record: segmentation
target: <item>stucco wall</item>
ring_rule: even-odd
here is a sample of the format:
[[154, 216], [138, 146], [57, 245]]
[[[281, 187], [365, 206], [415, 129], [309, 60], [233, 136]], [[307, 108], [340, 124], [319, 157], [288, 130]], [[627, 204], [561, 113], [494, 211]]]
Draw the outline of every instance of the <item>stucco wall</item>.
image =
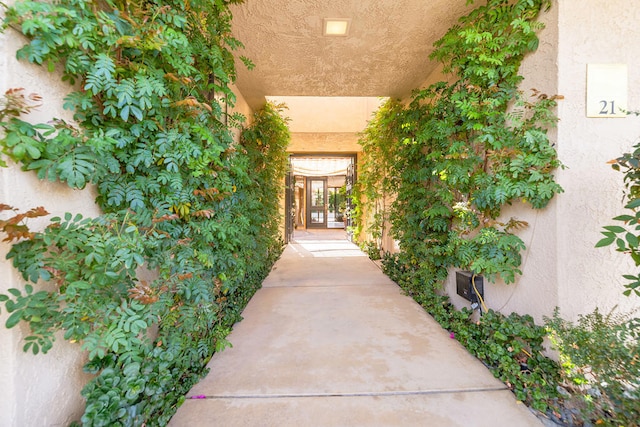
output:
[[291, 132], [322, 133], [356, 133], [362, 131], [367, 125], [368, 120], [372, 118], [372, 113], [376, 111], [386, 98], [370, 97], [324, 97], [302, 96], [270, 96], [266, 98], [277, 104], [283, 104], [287, 107], [284, 113], [289, 119], [289, 127]]
[[353, 153], [360, 152], [362, 149], [358, 142], [358, 134], [354, 133], [313, 133], [291, 132], [291, 142], [287, 152], [296, 153]]
[[[629, 150], [640, 135], [640, 119], [632, 117], [619, 119], [587, 118], [585, 112], [587, 63], [626, 63], [629, 69], [629, 109], [640, 110], [640, 52], [640, 46], [629, 41], [640, 38], [640, 9], [620, 0], [604, 2], [597, 0], [581, 1], [579, 8], [572, 2], [554, 2], [553, 8], [540, 16], [547, 28], [540, 33], [541, 42], [538, 51], [526, 58], [521, 71], [525, 77], [522, 88], [525, 92], [535, 88], [549, 94], [561, 94], [565, 99], [559, 101], [557, 112], [560, 120], [557, 127], [549, 133], [551, 140], [556, 143], [560, 159], [567, 168], [556, 172], [557, 179], [566, 192], [557, 196], [545, 210], [534, 211], [523, 205], [517, 205], [505, 211], [504, 218], [514, 216], [529, 222], [529, 227], [518, 233], [529, 249], [523, 254], [522, 275], [515, 284], [485, 284], [485, 300], [489, 307], [506, 313], [515, 312], [532, 314], [538, 322], [557, 306], [564, 318], [573, 320], [597, 307], [606, 312], [617, 305], [620, 311], [628, 311], [638, 306], [639, 298], [622, 296], [622, 274], [635, 271], [627, 256], [617, 253], [611, 248], [597, 249], [593, 246], [601, 237], [601, 227], [612, 223], [611, 218], [622, 213], [622, 174], [614, 172], [606, 162]], [[469, 304], [456, 295], [454, 278], [451, 274], [446, 288], [457, 307]]]
[[[79, 418], [83, 411], [84, 403], [79, 391], [89, 378], [82, 370], [84, 357], [76, 345], [69, 344], [59, 337], [51, 351], [45, 355], [26, 354], [22, 352], [23, 338], [28, 331], [23, 325], [7, 330], [4, 326], [8, 314], [3, 309], [0, 318], [0, 408], [0, 425], [21, 427], [64, 426]], [[43, 205], [52, 215], [59, 215], [67, 211], [91, 216], [99, 213], [94, 203], [95, 195], [92, 189], [76, 192], [65, 185], [39, 181], [34, 174], [21, 171], [17, 166], [11, 164], [9, 168], [0, 168], [0, 202], [24, 210]], [[39, 93], [43, 98], [43, 105], [27, 119], [36, 122], [48, 121], [55, 117], [69, 118], [61, 108], [61, 100], [67, 89], [56, 74], [51, 74], [38, 67], [18, 63], [15, 59], [15, 51], [24, 41], [21, 35], [9, 28], [0, 38], [0, 90], [3, 94], [8, 88], [24, 87], [27, 93]], [[0, 292], [5, 293], [7, 288], [23, 286], [21, 278], [5, 258], [10, 246], [5, 243], [0, 243]], [[47, 221], [32, 221], [29, 225], [36, 230], [44, 226]]]
[[[249, 105], [242, 94], [235, 85], [230, 85], [231, 89], [236, 97], [236, 99], [233, 106], [229, 107], [227, 114], [230, 116], [237, 113], [242, 114], [245, 118], [245, 122], [241, 125], [245, 127], [250, 125], [253, 121], [253, 116], [254, 112]], [[239, 139], [241, 129], [232, 129], [237, 142]]]
[[558, 266], [558, 288], [561, 311], [568, 317], [593, 310], [597, 306], [607, 310], [617, 304], [621, 310], [639, 306], [640, 299], [620, 297], [623, 280], [620, 274], [636, 271], [628, 261], [628, 256], [617, 253], [611, 248], [595, 250], [594, 245], [602, 237], [599, 232], [602, 226], [612, 224], [610, 218], [623, 213], [621, 197], [622, 176], [605, 163], [629, 150], [640, 135], [640, 119], [633, 117], [617, 119], [587, 118], [585, 113], [586, 69], [589, 63], [623, 63], [628, 65], [628, 105], [631, 110], [640, 110], [640, 46], [637, 42], [640, 38], [640, 6], [623, 0], [583, 0], [577, 8], [572, 2], [560, 1], [554, 6], [559, 9], [558, 76], [558, 91], [566, 97], [559, 110], [558, 149], [560, 157], [568, 168], [557, 175], [566, 193], [559, 199], [557, 216]]

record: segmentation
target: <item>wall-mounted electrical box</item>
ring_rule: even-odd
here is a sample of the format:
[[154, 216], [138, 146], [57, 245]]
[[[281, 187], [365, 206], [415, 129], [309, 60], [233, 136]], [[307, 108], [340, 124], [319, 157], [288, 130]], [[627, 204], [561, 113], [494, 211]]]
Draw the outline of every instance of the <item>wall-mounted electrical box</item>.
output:
[[[483, 277], [478, 275], [474, 276], [473, 272], [467, 271], [456, 271], [456, 284], [457, 294], [470, 301], [475, 304], [479, 303], [478, 294], [482, 298], [484, 298], [483, 287]], [[475, 290], [473, 285], [472, 280], [475, 282]]]

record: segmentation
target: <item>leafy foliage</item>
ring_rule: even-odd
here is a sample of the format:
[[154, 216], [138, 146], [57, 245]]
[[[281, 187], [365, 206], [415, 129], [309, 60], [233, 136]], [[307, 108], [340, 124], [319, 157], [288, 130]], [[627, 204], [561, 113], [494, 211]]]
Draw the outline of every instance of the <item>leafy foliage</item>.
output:
[[[581, 399], [584, 416], [600, 424], [637, 426], [640, 414], [640, 319], [629, 316], [614, 315], [613, 311], [605, 316], [597, 310], [579, 318], [576, 325], [562, 320], [557, 312], [547, 321], [563, 363], [565, 384]], [[612, 218], [620, 224], [604, 226], [603, 237], [595, 247], [615, 246], [616, 251], [628, 254], [636, 266], [640, 266], [640, 165], [640, 143], [635, 143], [633, 151], [609, 162], [613, 169], [624, 173], [624, 192], [626, 213]], [[640, 296], [640, 274], [623, 274], [626, 281], [624, 295]]]
[[[535, 20], [541, 8], [550, 5], [547, 1], [517, 1], [491, 0], [465, 17], [436, 43], [431, 58], [443, 63], [444, 71], [452, 76], [449, 82], [442, 81], [416, 92], [407, 107], [391, 102], [383, 106], [361, 138], [365, 160], [360, 172], [358, 212], [360, 224], [373, 218], [373, 238], [380, 237], [385, 220], [390, 219], [394, 236], [399, 240], [401, 251], [399, 258], [427, 286], [435, 285], [447, 277], [449, 267], [459, 267], [486, 276], [491, 282], [501, 278], [507, 283], [514, 282], [518, 274], [524, 242], [513, 232], [527, 224], [516, 219], [500, 220], [503, 207], [517, 201], [527, 202], [534, 208], [544, 208], [554, 195], [562, 190], [554, 180], [553, 171], [561, 165], [545, 130], [556, 122], [553, 110], [558, 98], [533, 91], [529, 97], [517, 89], [523, 78], [518, 75], [519, 66], [526, 53], [536, 50], [538, 40], [535, 32], [543, 26]], [[388, 203], [389, 193], [395, 196], [392, 203]]]
[[[627, 202], [624, 207], [629, 213], [612, 218], [616, 221], [619, 221], [620, 225], [611, 225], [603, 227], [605, 231], [601, 233], [605, 236], [596, 245], [596, 247], [605, 247], [615, 243], [616, 251], [628, 254], [632, 259], [636, 266], [640, 266], [640, 213], [638, 209], [640, 205], [640, 143], [636, 143], [632, 153], [626, 153], [611, 162], [613, 169], [624, 173], [625, 195]], [[634, 294], [640, 297], [640, 274], [627, 274], [622, 276], [629, 281], [625, 285], [626, 289], [623, 293], [628, 296]]]
[[73, 112], [73, 123], [57, 119], [47, 124], [32, 124], [19, 118], [40, 102], [38, 96], [24, 96], [21, 90], [8, 91], [0, 105], [0, 125], [4, 132], [0, 142], [3, 153], [43, 179], [63, 182], [76, 189], [95, 183], [103, 216], [87, 218], [69, 213], [55, 219], [41, 232], [30, 232], [24, 221], [41, 211], [15, 215], [1, 224], [9, 239], [21, 238], [8, 255], [27, 283], [23, 289], [12, 289], [0, 298], [9, 314], [7, 328], [25, 320], [31, 329], [24, 351], [45, 352], [52, 348], [55, 331], [64, 331], [64, 339], [79, 343], [89, 356], [84, 370], [95, 375], [82, 392], [87, 402], [82, 424], [98, 426], [165, 425], [192, 385], [205, 373], [205, 366], [214, 351], [220, 351], [228, 344], [224, 338], [282, 250], [277, 195], [285, 172], [289, 133], [280, 107], [267, 105], [236, 143], [231, 128], [242, 126], [242, 115], [227, 116], [220, 101], [233, 105], [234, 96], [228, 85], [236, 77], [232, 50], [241, 44], [230, 35], [230, 1], [153, 1], [141, 2], [62, 0], [54, 2], [20, 1], [7, 10], [5, 24], [20, 28], [31, 41], [18, 51], [18, 57], [62, 72], [63, 80], [73, 84], [63, 106]]
[[[356, 238], [362, 241], [366, 241], [365, 245], [368, 253], [378, 260], [382, 247], [382, 239], [387, 231], [390, 203], [389, 195], [393, 194], [398, 183], [393, 174], [395, 158], [394, 149], [399, 143], [396, 131], [402, 124], [400, 120], [402, 107], [399, 103], [389, 100], [379, 108], [360, 137], [359, 142], [365, 154], [359, 166], [359, 178], [354, 187], [353, 199], [356, 203], [351, 215], [355, 226], [353, 231]], [[362, 228], [365, 224], [369, 227], [365, 230]]]
[[584, 418], [598, 425], [615, 426], [637, 426], [640, 419], [640, 319], [609, 313], [605, 315], [596, 310], [592, 313], [579, 317], [576, 324], [561, 319], [557, 310], [552, 318], [546, 320], [548, 330], [555, 348], [559, 351], [562, 368], [563, 385], [572, 395], [574, 400], [580, 401], [576, 405], [581, 411]]

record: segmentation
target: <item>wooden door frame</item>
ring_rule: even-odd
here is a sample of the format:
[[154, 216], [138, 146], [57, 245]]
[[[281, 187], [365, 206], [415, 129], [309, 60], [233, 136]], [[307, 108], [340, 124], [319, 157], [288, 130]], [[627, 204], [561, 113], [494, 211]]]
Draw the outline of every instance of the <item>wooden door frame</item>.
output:
[[[327, 204], [328, 196], [327, 192], [328, 186], [328, 177], [305, 177], [306, 199], [306, 203], [307, 207], [306, 212], [306, 228], [321, 229], [327, 228]], [[312, 208], [312, 198], [313, 198], [311, 181], [319, 181], [323, 182], [323, 223], [313, 223], [311, 219], [314, 210]]]

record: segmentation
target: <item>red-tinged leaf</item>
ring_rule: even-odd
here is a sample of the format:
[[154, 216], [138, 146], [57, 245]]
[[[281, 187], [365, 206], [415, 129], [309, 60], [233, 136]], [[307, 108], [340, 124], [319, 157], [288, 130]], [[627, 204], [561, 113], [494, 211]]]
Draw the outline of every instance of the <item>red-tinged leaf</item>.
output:
[[6, 225], [14, 225], [18, 224], [24, 219], [26, 215], [24, 214], [18, 214], [1, 222], [0, 223], [1, 224], [3, 229]]
[[155, 223], [167, 221], [172, 220], [179, 219], [179, 216], [176, 214], [166, 214], [162, 216], [157, 218], [153, 218], [152, 222]]
[[40, 207], [33, 208], [24, 214], [28, 218], [33, 218], [45, 216], [49, 214], [49, 213], [44, 207], [40, 206]]
[[13, 240], [18, 240], [22, 238], [28, 239], [32, 239], [35, 234], [31, 233], [26, 225], [8, 224], [3, 227], [3, 231], [8, 235], [2, 241], [9, 242]]
[[214, 212], [213, 210], [200, 210], [193, 213], [193, 216], [197, 217], [201, 217], [210, 218], [213, 216]]

